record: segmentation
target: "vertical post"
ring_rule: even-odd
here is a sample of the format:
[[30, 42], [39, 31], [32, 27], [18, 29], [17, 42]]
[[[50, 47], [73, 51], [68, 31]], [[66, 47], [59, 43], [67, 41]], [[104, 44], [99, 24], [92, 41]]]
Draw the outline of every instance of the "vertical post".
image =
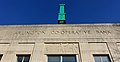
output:
[[7, 50], [5, 54], [4, 54], [2, 59], [1, 62], [16, 62], [16, 55], [15, 50], [16, 52], [16, 46], [18, 43], [14, 41], [12, 41]]
[[107, 42], [107, 45], [111, 54], [113, 62], [120, 62], [120, 50], [119, 50], [116, 42]]
[[44, 58], [45, 60], [44, 49], [44, 43], [42, 42], [36, 42], [34, 48], [33, 52], [31, 56], [30, 62], [45, 62], [45, 61]]

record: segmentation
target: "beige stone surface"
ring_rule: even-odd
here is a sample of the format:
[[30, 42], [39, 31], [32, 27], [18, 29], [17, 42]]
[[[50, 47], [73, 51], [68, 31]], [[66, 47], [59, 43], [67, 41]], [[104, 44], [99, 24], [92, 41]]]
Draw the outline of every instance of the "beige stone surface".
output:
[[120, 62], [120, 51], [117, 45], [117, 43], [113, 42], [108, 42], [107, 45], [108, 43], [108, 47], [110, 51], [111, 57], [112, 55], [112, 60], [115, 62]]
[[70, 42], [66, 43], [62, 42], [64, 43], [51, 43], [45, 44], [45, 54], [79, 54], [79, 50], [78, 43], [68, 43]]
[[39, 61], [44, 62], [45, 62], [44, 47], [44, 43], [37, 43], [36, 41], [33, 52], [30, 59], [30, 62], [41, 62]]
[[15, 62], [17, 61], [17, 57], [16, 54], [30, 54], [30, 62], [48, 62], [48, 58], [47, 55], [76, 55], [77, 61], [78, 62], [95, 62], [94, 59], [93, 55], [96, 54], [108, 54], [110, 57], [111, 62], [120, 62], [120, 27], [119, 25], [105, 24], [85, 24], [87, 25], [81, 24], [69, 24], [67, 25], [6, 25], [0, 26], [0, 54], [3, 54], [1, 61], [2, 62]]
[[34, 39], [49, 38], [120, 38], [119, 33], [120, 35], [120, 28], [119, 26], [107, 25], [22, 25], [24, 26], [20, 25], [16, 26], [17, 25], [14, 25], [10, 26], [0, 26], [0, 39]]

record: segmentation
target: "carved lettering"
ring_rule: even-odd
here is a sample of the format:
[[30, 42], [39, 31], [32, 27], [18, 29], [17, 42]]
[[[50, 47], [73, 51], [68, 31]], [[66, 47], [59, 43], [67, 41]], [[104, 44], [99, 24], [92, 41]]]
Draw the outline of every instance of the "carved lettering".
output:
[[[91, 35], [89, 34], [111, 34], [113, 32], [106, 30], [98, 30], [94, 31], [90, 30], [60, 30], [46, 31], [38, 30], [32, 31], [33, 30], [29, 31], [18, 31], [14, 33], [17, 35], [38, 35], [45, 34], [49, 34], [62, 35], [76, 35], [87, 34]], [[119, 34], [120, 32], [119, 30], [116, 30]]]
[[82, 33], [86, 34], [90, 34], [90, 30], [82, 31], [78, 30], [74, 31], [76, 30], [71, 31], [73, 30], [70, 31], [66, 30], [62, 31], [52, 31], [51, 34], [82, 34]]
[[19, 31], [14, 34], [19, 35], [34, 35], [45, 34], [45, 32], [43, 31]]
[[105, 30], [101, 31], [96, 30], [96, 33], [99, 34], [111, 34], [111, 32], [106, 30], [105, 32]]
[[90, 30], [86, 31], [82, 31], [86, 34], [90, 34]]

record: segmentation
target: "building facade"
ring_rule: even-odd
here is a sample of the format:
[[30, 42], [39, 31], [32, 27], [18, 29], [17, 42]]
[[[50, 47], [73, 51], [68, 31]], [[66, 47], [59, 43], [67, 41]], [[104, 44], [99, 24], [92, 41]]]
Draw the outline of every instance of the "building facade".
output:
[[79, 25], [70, 24], [72, 25], [12, 25], [4, 26], [6, 25], [0, 26], [0, 61], [3, 62], [120, 62], [120, 26], [118, 25], [106, 24], [85, 24], [87, 25], [81, 24], [77, 24]]

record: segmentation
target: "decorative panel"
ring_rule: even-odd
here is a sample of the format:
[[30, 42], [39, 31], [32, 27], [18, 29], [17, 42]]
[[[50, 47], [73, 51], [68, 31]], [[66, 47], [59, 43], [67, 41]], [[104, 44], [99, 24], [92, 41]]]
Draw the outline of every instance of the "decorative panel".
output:
[[78, 43], [47, 43], [46, 45], [45, 43], [45, 48], [46, 54], [78, 54], [79, 52], [79, 50]]

